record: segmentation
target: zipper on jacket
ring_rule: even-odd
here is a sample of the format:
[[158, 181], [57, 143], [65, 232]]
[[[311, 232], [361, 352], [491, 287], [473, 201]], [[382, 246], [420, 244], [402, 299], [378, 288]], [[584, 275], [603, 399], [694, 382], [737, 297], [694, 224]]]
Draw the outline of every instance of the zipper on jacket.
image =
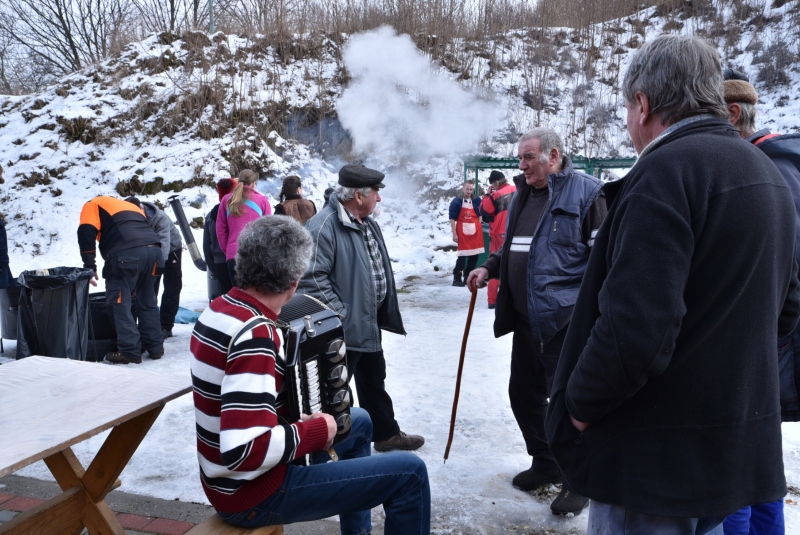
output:
[[[550, 208], [552, 203], [554, 186], [551, 180], [548, 179], [548, 201], [535, 228], [531, 244], [531, 248], [529, 251], [529, 272], [531, 263], [533, 260], [533, 253], [535, 241], [543, 219]], [[533, 298], [533, 307], [537, 333], [540, 341], [541, 352], [543, 353], [543, 345], [540, 321], [536, 307], [536, 300]], [[529, 280], [528, 288], [528, 292], [532, 292], [532, 286]]]

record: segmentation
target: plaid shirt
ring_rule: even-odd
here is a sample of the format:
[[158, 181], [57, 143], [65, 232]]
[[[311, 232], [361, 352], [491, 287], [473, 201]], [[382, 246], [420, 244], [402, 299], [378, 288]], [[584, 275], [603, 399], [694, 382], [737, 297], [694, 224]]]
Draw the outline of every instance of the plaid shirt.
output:
[[348, 215], [350, 219], [360, 230], [369, 256], [377, 306], [379, 309], [387, 294], [387, 282], [385, 270], [383, 265], [382, 256], [377, 240], [367, 224], [361, 223], [348, 211]]

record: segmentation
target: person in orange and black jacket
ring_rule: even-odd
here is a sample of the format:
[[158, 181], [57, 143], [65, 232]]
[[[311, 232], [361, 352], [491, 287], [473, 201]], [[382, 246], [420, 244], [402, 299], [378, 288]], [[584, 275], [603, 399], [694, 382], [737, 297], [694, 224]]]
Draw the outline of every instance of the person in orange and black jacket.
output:
[[[100, 253], [104, 260], [103, 275], [106, 287], [106, 303], [117, 332], [117, 351], [106, 354], [105, 361], [114, 364], [141, 363], [144, 350], [155, 360], [161, 358], [164, 352], [159, 313], [154, 288], [155, 277], [163, 271], [164, 261], [158, 236], [149, 225], [141, 208], [123, 200], [105, 196], [99, 196], [84, 204], [80, 217], [80, 224], [77, 235], [84, 267], [93, 269], [97, 280], [96, 249], [95, 241], [99, 242]], [[132, 292], [137, 298], [138, 329], [131, 310]]]

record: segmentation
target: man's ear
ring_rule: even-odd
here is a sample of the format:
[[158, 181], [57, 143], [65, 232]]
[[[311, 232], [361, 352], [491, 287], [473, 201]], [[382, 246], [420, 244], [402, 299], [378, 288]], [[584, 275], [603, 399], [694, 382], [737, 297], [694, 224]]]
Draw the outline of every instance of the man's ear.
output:
[[555, 147], [551, 149], [549, 156], [549, 166], [554, 167], [561, 163], [561, 157], [557, 148], [556, 149]]
[[639, 108], [639, 116], [638, 120], [640, 125], [645, 125], [651, 116], [650, 112], [651, 108], [648, 95], [640, 91], [635, 93], [634, 97], [634, 101], [635, 105]]
[[742, 108], [740, 104], [733, 102], [735, 103], [728, 103], [727, 107], [729, 114], [729, 119], [733, 126], [737, 126], [741, 117]]

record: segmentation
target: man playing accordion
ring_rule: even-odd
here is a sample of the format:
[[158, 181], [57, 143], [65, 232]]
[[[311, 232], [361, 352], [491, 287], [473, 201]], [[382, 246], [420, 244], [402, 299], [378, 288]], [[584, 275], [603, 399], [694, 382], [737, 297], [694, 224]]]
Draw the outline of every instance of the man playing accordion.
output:
[[[428, 534], [430, 529], [430, 491], [425, 463], [412, 453], [398, 452], [371, 458], [372, 423], [363, 409], [351, 408], [352, 426], [348, 437], [332, 447], [337, 425], [331, 415], [319, 412], [303, 416], [300, 421], [289, 422], [282, 337], [277, 321], [281, 308], [291, 299], [309, 263], [312, 241], [308, 232], [290, 217], [276, 216], [253, 220], [240, 235], [236, 260], [236, 279], [239, 286], [213, 301], [199, 319], [191, 337], [193, 391], [197, 429], [197, 445], [202, 485], [209, 501], [227, 522], [244, 528], [316, 520], [339, 514], [342, 534], [371, 533], [371, 508], [383, 503], [386, 514], [385, 534]], [[291, 462], [310, 453], [312, 464], [304, 467]]]

